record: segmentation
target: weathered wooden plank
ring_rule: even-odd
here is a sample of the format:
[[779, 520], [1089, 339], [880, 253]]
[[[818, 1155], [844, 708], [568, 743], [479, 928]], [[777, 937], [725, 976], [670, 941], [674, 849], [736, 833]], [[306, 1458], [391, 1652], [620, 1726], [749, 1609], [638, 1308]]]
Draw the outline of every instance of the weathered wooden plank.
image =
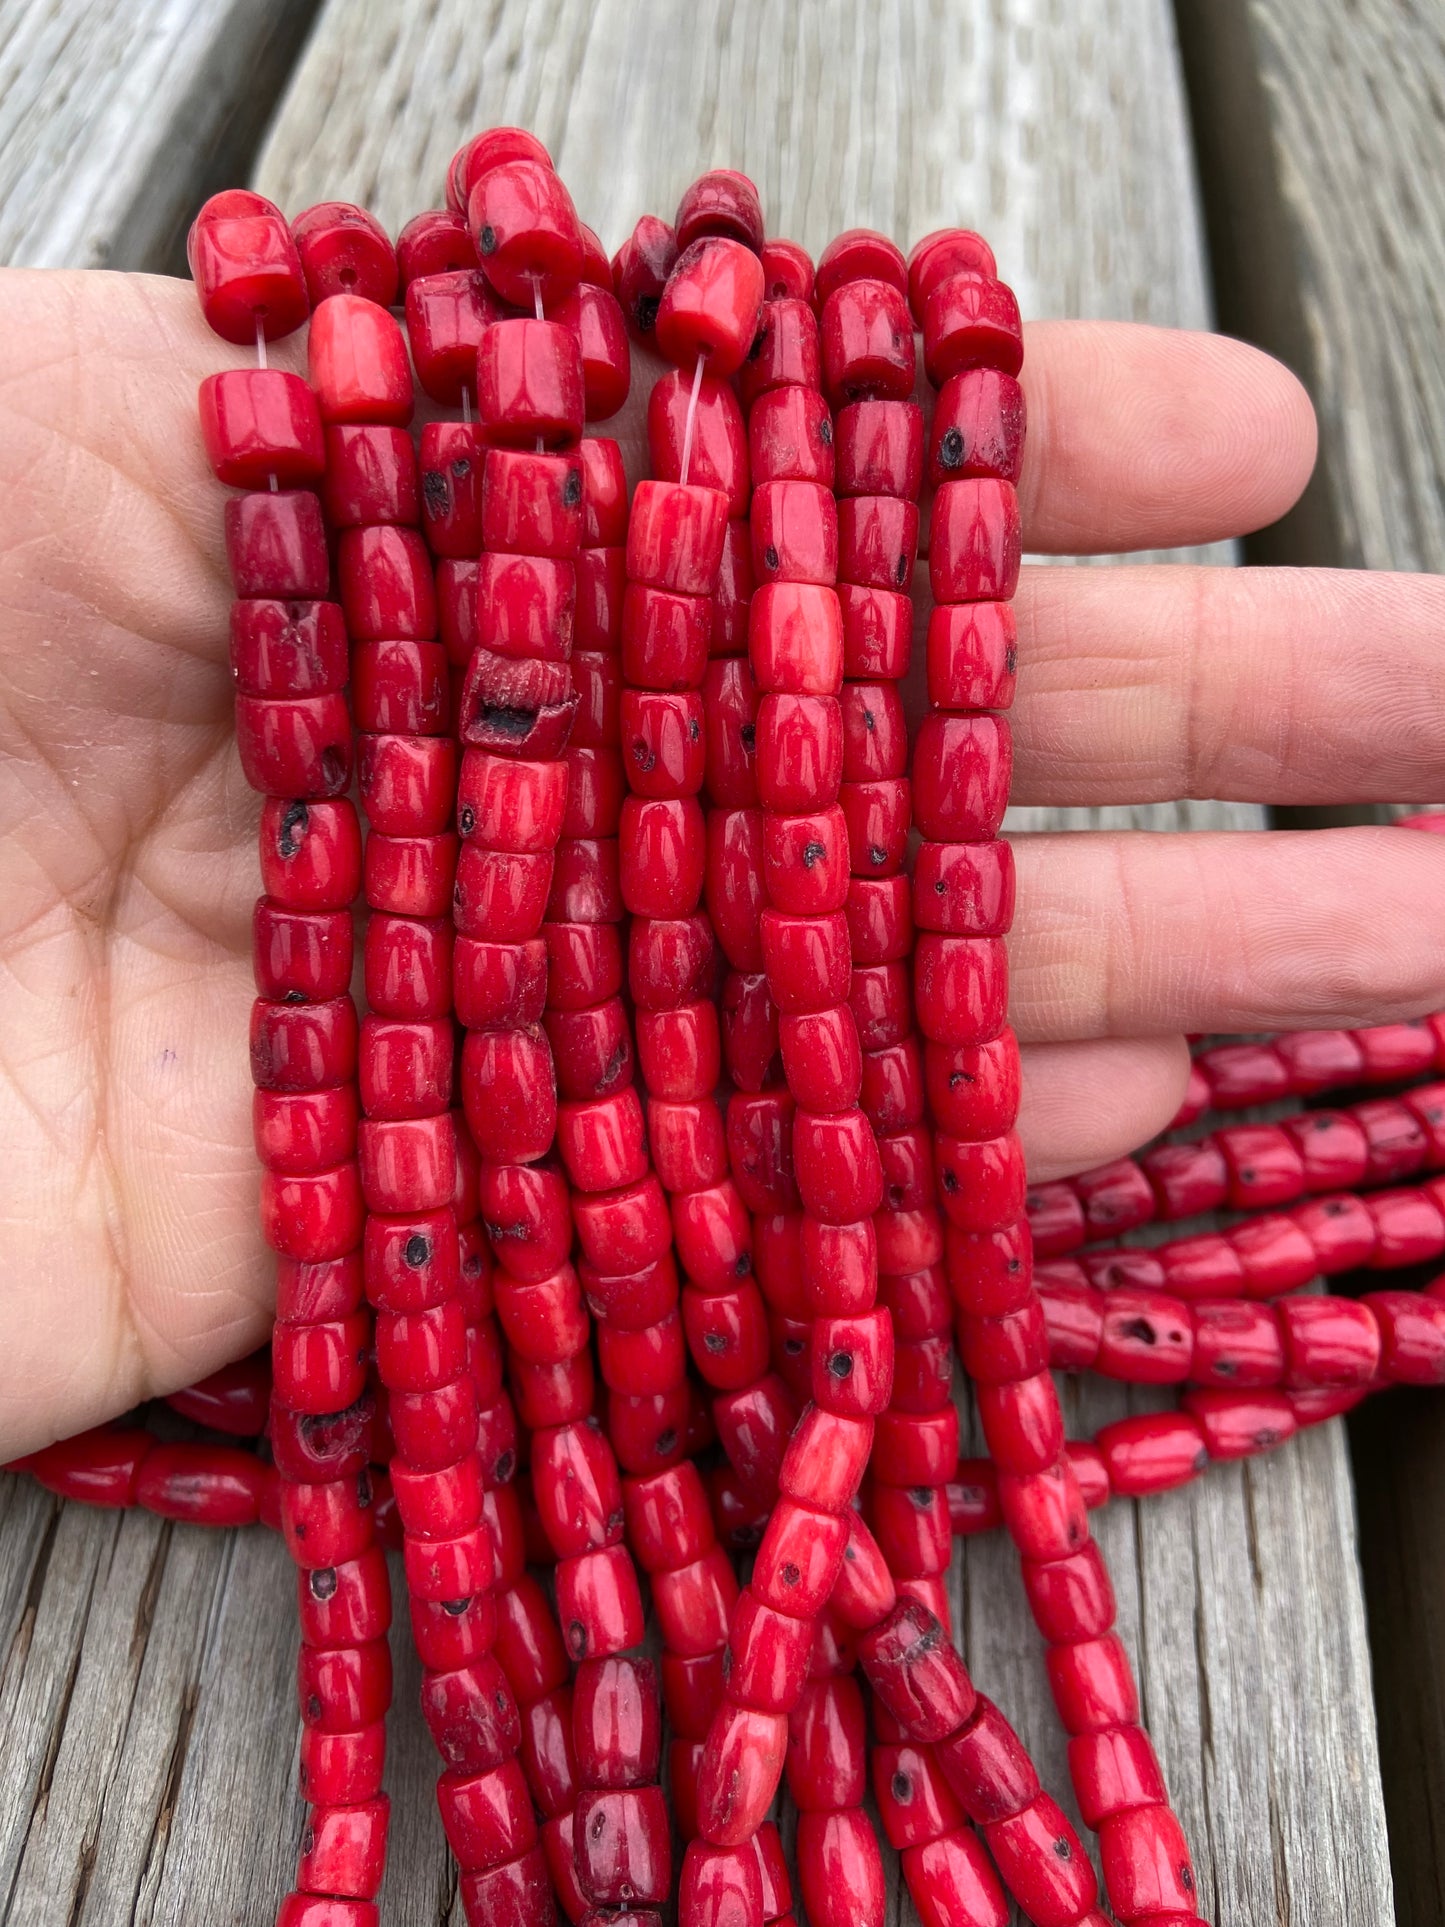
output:
[[242, 179], [272, 103], [297, 55], [316, 10], [317, 0], [4, 0], [0, 5], [0, 259], [11, 265], [116, 267], [184, 272], [182, 234], [194, 209], [214, 187]]
[[[1445, 15], [1432, 0], [1177, 0], [1223, 323], [1289, 360], [1309, 385], [1320, 419], [1320, 464], [1301, 507], [1250, 545], [1259, 560], [1438, 571], [1445, 567], [1445, 384], [1438, 348], [1445, 316], [1445, 227], [1439, 195], [1445, 152]], [[1350, 1423], [1398, 1916], [1404, 1927], [1432, 1927], [1445, 1916], [1445, 1620], [1439, 1608], [1445, 1574], [1445, 1413], [1436, 1399], [1398, 1396], [1361, 1411]], [[1383, 819], [1397, 812], [1382, 806], [1286, 813], [1295, 822]]]
[[[1105, 315], [1198, 325], [1208, 319], [1206, 280], [1170, 17], [1164, 0], [886, 0], [886, 4], [720, 0], [633, 7], [624, 0], [529, 0], [481, 16], [463, 0], [352, 5], [333, 0], [302, 61], [260, 163], [258, 184], [291, 211], [323, 195], [368, 202], [392, 227], [439, 195], [446, 158], [472, 128], [520, 119], [549, 140], [588, 217], [613, 246], [641, 208], [667, 210], [699, 167], [727, 161], [755, 174], [776, 224], [816, 249], [840, 226], [866, 220], [907, 239], [947, 220], [970, 220], [989, 230], [1029, 312]], [[1149, 1718], [1199, 1855], [1205, 1897], [1223, 1920], [1335, 1918], [1384, 1927], [1389, 1897], [1349, 1504], [1338, 1439], [1324, 1433], [1298, 1452], [1148, 1507], [1117, 1507], [1100, 1525], [1119, 1583], [1122, 1623], [1142, 1668]], [[141, 1894], [140, 1920], [265, 1920], [284, 1877], [300, 1814], [286, 1787], [295, 1748], [289, 1676], [296, 1641], [281, 1550], [253, 1532], [217, 1562], [181, 1667], [195, 1698], [161, 1857], [141, 1824], [111, 1843], [113, 1891]], [[958, 1614], [980, 1682], [1017, 1716], [1059, 1788], [1062, 1752], [1009, 1549], [979, 1541], [955, 1562]], [[74, 1595], [47, 1576], [36, 1592], [29, 1643], [0, 1678], [0, 1709], [22, 1704], [31, 1739], [11, 1797], [15, 1919], [41, 1908], [26, 1831], [86, 1626]], [[398, 1714], [389, 1781], [398, 1807], [386, 1918], [407, 1924], [459, 1918], [428, 1789], [432, 1768], [398, 1641]], [[0, 1607], [18, 1624], [45, 1539], [46, 1501], [18, 1494], [0, 1523]], [[101, 1812], [120, 1714], [86, 1740], [95, 1768], [84, 1797]], [[1309, 1824], [1323, 1787], [1349, 1785], [1328, 1855]], [[1123, 1409], [1123, 1397], [1094, 1386], [1077, 1415], [1082, 1430]], [[177, 1698], [142, 1665], [136, 1694], [159, 1693], [157, 1731]], [[1259, 821], [1197, 804], [1193, 821]], [[1327, 1564], [1311, 1534], [1324, 1519], [1333, 1533]]]

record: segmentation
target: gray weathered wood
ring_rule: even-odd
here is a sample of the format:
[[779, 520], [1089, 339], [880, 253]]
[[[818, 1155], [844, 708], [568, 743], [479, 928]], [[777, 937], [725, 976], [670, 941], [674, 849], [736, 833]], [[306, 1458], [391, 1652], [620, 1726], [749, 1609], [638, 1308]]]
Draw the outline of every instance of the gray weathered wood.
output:
[[[1439, 186], [1445, 163], [1445, 15], [1432, 0], [1178, 0], [1223, 322], [1292, 362], [1310, 388], [1321, 423], [1318, 476], [1300, 508], [1253, 545], [1262, 561], [1445, 570], [1445, 381], [1439, 347], [1445, 322], [1445, 228]], [[1445, 1914], [1445, 1621], [1439, 1608], [1445, 1581], [1445, 1412], [1437, 1399], [1399, 1396], [1360, 1412], [1351, 1423], [1392, 1858], [1402, 1927], [1433, 1927]], [[1384, 806], [1328, 812], [1331, 822], [1395, 814]]]
[[0, 261], [12, 265], [184, 270], [180, 244], [186, 222], [207, 192], [240, 179], [273, 97], [291, 67], [318, 0], [0, 0]]
[[[867, 221], [909, 239], [944, 221], [969, 220], [990, 232], [1028, 310], [1204, 324], [1207, 279], [1167, 0], [884, 0], [884, 4], [723, 0], [632, 6], [628, 0], [531, 0], [482, 13], [464, 0], [331, 0], [262, 154], [257, 183], [290, 211], [324, 195], [364, 200], [392, 227], [439, 196], [446, 159], [467, 131], [498, 120], [524, 121], [548, 140], [587, 217], [613, 247], [642, 208], [666, 211], [701, 166], [730, 162], [757, 177], [773, 221], [816, 250], [839, 227]], [[0, 1779], [0, 1872], [9, 1872], [13, 1919], [103, 1917], [86, 1911], [104, 1829], [108, 1914], [146, 1921], [266, 1922], [285, 1878], [300, 1809], [285, 1787], [296, 1745], [289, 1679], [296, 1638], [281, 1550], [257, 1532], [223, 1540], [60, 1513], [35, 1493], [12, 1488], [0, 1526], [0, 1632], [11, 1641], [0, 1703], [27, 1736]], [[1384, 1927], [1390, 1902], [1349, 1495], [1339, 1437], [1326, 1431], [1268, 1464], [1220, 1474], [1164, 1502], [1114, 1508], [1099, 1526], [1117, 1578], [1123, 1627], [1141, 1667], [1148, 1716], [1197, 1853], [1204, 1901], [1220, 1921], [1335, 1920]], [[1056, 1790], [1065, 1786], [1061, 1748], [1009, 1548], [975, 1541], [955, 1560], [956, 1611], [979, 1682], [1016, 1715]], [[459, 1919], [428, 1787], [433, 1772], [401, 1643], [390, 1785], [397, 1811], [385, 1917], [396, 1924]], [[171, 1739], [167, 1790], [140, 1778], [120, 1824], [124, 1742], [142, 1717]], [[1082, 1431], [1125, 1408], [1124, 1396], [1091, 1386], [1075, 1415]], [[136, 1689], [88, 1690], [92, 1642]], [[75, 1761], [65, 1797], [80, 1821], [49, 1821], [56, 1776]], [[1196, 804], [1194, 822], [1259, 821]], [[147, 1649], [164, 1623], [169, 1651], [151, 1668]]]

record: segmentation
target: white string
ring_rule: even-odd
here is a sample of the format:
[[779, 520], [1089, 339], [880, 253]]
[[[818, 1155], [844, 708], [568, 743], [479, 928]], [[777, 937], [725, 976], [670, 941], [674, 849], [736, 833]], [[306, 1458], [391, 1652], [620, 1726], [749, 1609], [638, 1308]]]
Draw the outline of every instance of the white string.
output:
[[[536, 320], [541, 321], [545, 319], [543, 303], [541, 277], [535, 274], [532, 278], [533, 284], [535, 316]], [[539, 456], [545, 452], [545, 442], [543, 437], [539, 435], [536, 439], [535, 451]]]
[[[262, 311], [258, 308], [254, 313], [255, 327], [255, 343], [258, 368], [265, 371], [268, 365], [266, 347], [266, 339], [263, 326]], [[268, 476], [268, 485], [272, 493], [279, 492], [279, 480], [274, 470]]]
[[703, 378], [706, 350], [699, 350], [687, 411], [680, 474], [681, 484], [685, 486], [688, 480], [701, 382]]

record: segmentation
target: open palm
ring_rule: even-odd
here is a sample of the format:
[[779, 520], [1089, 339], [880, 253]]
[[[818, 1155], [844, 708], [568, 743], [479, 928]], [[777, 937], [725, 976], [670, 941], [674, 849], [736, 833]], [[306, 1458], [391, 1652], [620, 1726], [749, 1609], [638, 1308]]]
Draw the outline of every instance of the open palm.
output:
[[[141, 276], [4, 272], [0, 381], [0, 1456], [22, 1451], [201, 1375], [264, 1340], [272, 1275], [258, 1235], [246, 1040], [256, 812], [231, 743], [221, 505], [193, 424], [201, 376], [245, 357], [206, 333], [185, 284]], [[1014, 1020], [1027, 1049], [1023, 1130], [1036, 1177], [1116, 1156], [1166, 1123], [1184, 1085], [1184, 1032], [1386, 1020], [1445, 1004], [1445, 838], [1359, 829], [1295, 837], [1031, 837], [1020, 844], [1020, 925], [1013, 942]], [[1445, 631], [1445, 585], [1434, 579], [1307, 572], [1026, 569], [1020, 589], [1016, 800], [1041, 804], [1146, 802], [1204, 795], [1272, 802], [1431, 798], [1445, 781], [1439, 636]], [[1030, 331], [1026, 375], [1032, 429], [1022, 494], [1028, 547], [1066, 553], [1169, 546], [1239, 534], [1277, 517], [1303, 487], [1315, 449], [1309, 403], [1287, 372], [1238, 343], [1106, 324], [1047, 324]], [[636, 441], [642, 412], [635, 402], [621, 431]]]

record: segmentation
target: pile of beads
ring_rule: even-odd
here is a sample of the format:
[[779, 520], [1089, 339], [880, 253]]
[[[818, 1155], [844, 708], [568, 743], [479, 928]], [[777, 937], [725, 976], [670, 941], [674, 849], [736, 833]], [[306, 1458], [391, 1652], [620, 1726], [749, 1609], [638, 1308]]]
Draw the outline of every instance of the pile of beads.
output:
[[[1011, 1899], [1040, 1927], [1106, 1927], [1092, 1861], [1001, 1711], [975, 1690], [953, 1641], [944, 1581], [954, 1536], [1005, 1526], [1016, 1545], [1110, 1909], [1142, 1927], [1197, 1920], [1192, 1863], [1146, 1733], [1088, 1508], [1177, 1486], [1212, 1462], [1267, 1450], [1387, 1383], [1445, 1383], [1445, 1284], [1350, 1299], [1285, 1295], [1322, 1273], [1405, 1266], [1445, 1250], [1445, 1177], [1445, 1118], [1444, 1020], [1203, 1050], [1179, 1119], [1365, 1084], [1415, 1088], [1180, 1142], [1026, 1193], [1004, 945], [1015, 899], [1007, 806], [1025, 414], [1019, 308], [978, 235], [947, 229], [902, 253], [866, 229], [838, 236], [817, 261], [767, 233], [753, 184], [719, 169], [689, 187], [671, 224], [645, 215], [610, 265], [535, 137], [504, 127], [468, 141], [448, 169], [445, 209], [418, 214], [395, 243], [359, 208], [326, 203], [293, 220], [244, 191], [208, 201], [191, 232], [190, 265], [209, 325], [257, 357], [203, 383], [200, 428], [225, 501], [238, 752], [262, 803], [251, 1048], [264, 1234], [278, 1265], [271, 1360], [245, 1360], [169, 1401], [212, 1438], [164, 1441], [129, 1423], [49, 1446], [20, 1465], [63, 1496], [208, 1524], [279, 1526], [298, 1569], [304, 1837], [278, 1927], [376, 1927], [389, 1812], [383, 1788], [392, 1600], [384, 1548], [399, 1549], [445, 1828], [471, 1927], [657, 1927], [674, 1899], [684, 1927], [791, 1922], [792, 1880], [770, 1812], [784, 1779], [797, 1811], [796, 1881], [816, 1927], [882, 1924], [886, 1883], [867, 1787], [925, 1927], [1004, 1927]], [[1053, 1369], [1184, 1388], [1179, 1406], [1067, 1444]], [[619, 445], [586, 431], [623, 407], [634, 375], [629, 336], [668, 363], [646, 399], [650, 476], [629, 488]], [[922, 522], [927, 521], [927, 712], [910, 745], [902, 704]], [[1222, 1208], [1238, 1223], [1146, 1250], [1095, 1241]], [[954, 1361], [970, 1378], [988, 1458], [960, 1459]], [[309, 322], [307, 376], [267, 367], [266, 344]], [[362, 902], [364, 1016], [353, 1001], [353, 905]], [[662, 1656], [641, 1652], [649, 1593]]]

